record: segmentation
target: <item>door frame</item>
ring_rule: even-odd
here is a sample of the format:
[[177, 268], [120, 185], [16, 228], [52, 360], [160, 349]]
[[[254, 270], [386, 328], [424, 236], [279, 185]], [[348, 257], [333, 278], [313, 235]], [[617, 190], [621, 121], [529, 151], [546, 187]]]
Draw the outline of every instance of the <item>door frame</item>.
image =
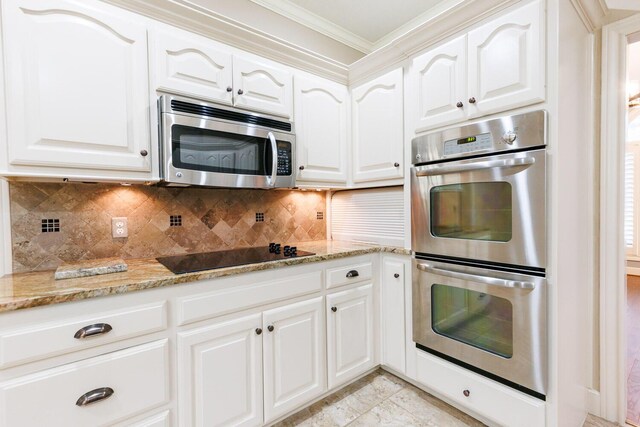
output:
[[624, 425], [626, 420], [626, 289], [620, 283], [625, 283], [625, 251], [623, 230], [624, 220], [624, 165], [626, 122], [626, 84], [627, 36], [640, 31], [640, 15], [636, 15], [602, 27], [602, 85], [600, 159], [600, 278], [599, 301], [600, 311], [599, 327], [600, 383], [600, 416], [610, 420], [614, 420]]

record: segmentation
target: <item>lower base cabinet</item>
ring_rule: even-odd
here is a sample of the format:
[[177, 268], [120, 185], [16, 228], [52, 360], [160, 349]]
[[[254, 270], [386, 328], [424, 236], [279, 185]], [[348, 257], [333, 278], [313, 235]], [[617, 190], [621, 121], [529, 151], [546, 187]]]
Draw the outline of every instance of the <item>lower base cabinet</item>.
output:
[[374, 325], [373, 284], [367, 284], [356, 288], [327, 295], [327, 343], [328, 365], [328, 383], [330, 389], [346, 382], [374, 367], [376, 363], [375, 358]]
[[206, 426], [255, 426], [270, 422], [302, 405], [325, 392], [326, 386], [323, 298], [318, 297], [260, 313], [183, 332], [178, 333], [178, 377], [180, 401], [179, 425]]

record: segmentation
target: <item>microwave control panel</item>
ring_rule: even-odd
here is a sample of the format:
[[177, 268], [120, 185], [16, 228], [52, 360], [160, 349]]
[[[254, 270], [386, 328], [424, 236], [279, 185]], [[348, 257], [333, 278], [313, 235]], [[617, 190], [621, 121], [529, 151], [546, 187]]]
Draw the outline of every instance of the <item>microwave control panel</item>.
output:
[[449, 140], [444, 142], [444, 155], [447, 156], [463, 154], [487, 150], [493, 148], [493, 141], [490, 133], [485, 133], [477, 135], [458, 139]]
[[278, 142], [277, 147], [278, 154], [277, 165], [277, 175], [282, 176], [288, 176], [292, 174], [292, 164], [291, 145], [288, 143]]

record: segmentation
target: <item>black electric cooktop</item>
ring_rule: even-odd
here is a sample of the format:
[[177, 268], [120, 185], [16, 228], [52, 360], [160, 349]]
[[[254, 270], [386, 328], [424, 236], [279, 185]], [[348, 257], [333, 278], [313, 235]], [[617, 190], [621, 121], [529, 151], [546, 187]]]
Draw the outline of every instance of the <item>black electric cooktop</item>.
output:
[[244, 248], [231, 250], [210, 252], [175, 256], [170, 256], [157, 258], [157, 260], [175, 274], [179, 274], [250, 264], [314, 255], [314, 253], [305, 251], [301, 251], [294, 247], [277, 245], [272, 243], [269, 247], [264, 247]]

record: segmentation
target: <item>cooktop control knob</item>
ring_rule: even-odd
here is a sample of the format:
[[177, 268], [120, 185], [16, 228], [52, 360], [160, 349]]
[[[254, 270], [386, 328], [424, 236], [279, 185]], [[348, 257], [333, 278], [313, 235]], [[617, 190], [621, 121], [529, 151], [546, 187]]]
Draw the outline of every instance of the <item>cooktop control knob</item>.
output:
[[513, 131], [509, 131], [505, 133], [504, 133], [502, 137], [503, 142], [510, 145], [514, 143], [514, 142], [517, 138], [517, 134]]

